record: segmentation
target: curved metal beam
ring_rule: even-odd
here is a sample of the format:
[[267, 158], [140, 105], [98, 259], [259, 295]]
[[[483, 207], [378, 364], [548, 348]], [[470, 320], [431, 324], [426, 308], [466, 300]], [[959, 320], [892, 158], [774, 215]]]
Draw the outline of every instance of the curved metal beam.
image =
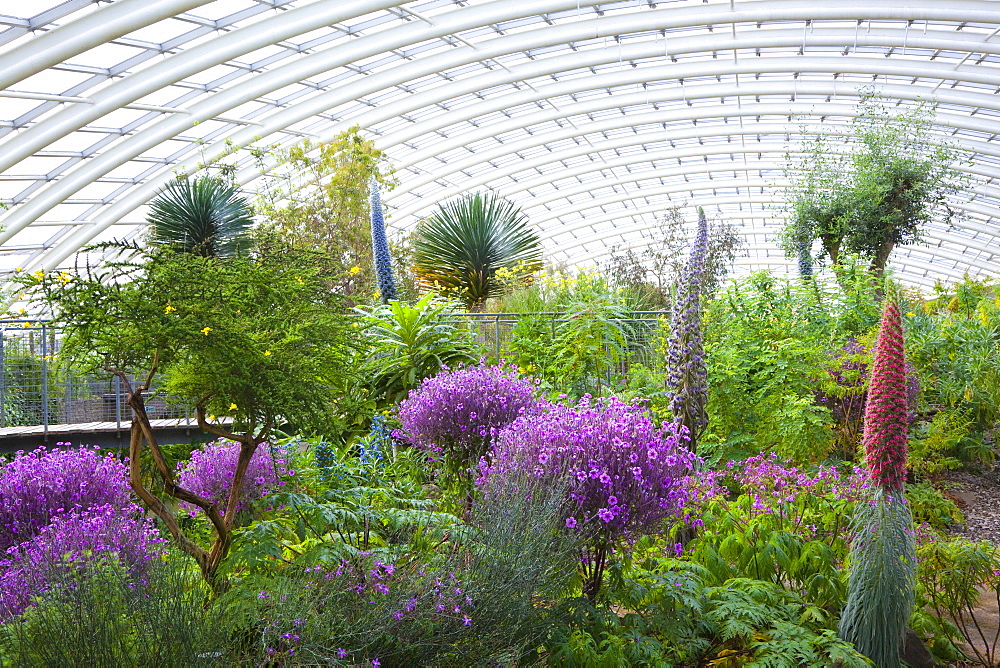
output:
[[[978, 9], [982, 7], [984, 3], [957, 3], [953, 6], [951, 5], [948, 7], [954, 7], [954, 12], [960, 12], [968, 10], [971, 6]], [[855, 16], [857, 15], [857, 8], [850, 8]], [[815, 10], [810, 15], [815, 19]], [[361, 40], [357, 40], [353, 43], [357, 44]], [[922, 10], [926, 9], [926, 5], [920, 9]], [[898, 7], [893, 10], [898, 12], [899, 8]], [[912, 12], [906, 16], [912, 17]], [[788, 68], [786, 67], [782, 70], [787, 70]], [[957, 13], [952, 15], [953, 16], [957, 16]], [[781, 4], [780, 2], [776, 4]], [[908, 7], [909, 9], [913, 7]], [[704, 16], [704, 13], [701, 14]], [[732, 16], [732, 14], [729, 15]]]
[[119, 0], [36, 37], [18, 47], [0, 55], [0, 90], [5, 89], [41, 71], [140, 28], [209, 3], [214, 0]]

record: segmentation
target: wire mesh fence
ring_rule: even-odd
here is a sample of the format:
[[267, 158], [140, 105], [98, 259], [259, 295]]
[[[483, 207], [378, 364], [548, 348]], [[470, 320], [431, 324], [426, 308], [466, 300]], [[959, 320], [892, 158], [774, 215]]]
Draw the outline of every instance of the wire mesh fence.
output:
[[[79, 373], [59, 359], [61, 344], [58, 329], [43, 321], [33, 320], [0, 320], [0, 428], [21, 426], [111, 422], [128, 425], [133, 414], [126, 404], [125, 388], [118, 378], [108, 376], [96, 377]], [[518, 324], [529, 317], [550, 327], [553, 336], [572, 315], [554, 312], [550, 313], [448, 313], [441, 322], [471, 330], [477, 341], [496, 359], [511, 359], [511, 345]], [[606, 380], [609, 385], [627, 375], [632, 365], [656, 366], [660, 356], [656, 349], [656, 334], [665, 313], [652, 312], [636, 312], [632, 318], [615, 320], [625, 339], [625, 355], [608, 371]], [[191, 418], [194, 409], [159, 393], [154, 385], [147, 399], [147, 410], [151, 419]]]
[[[118, 378], [108, 376], [98, 377], [78, 373], [59, 359], [60, 341], [58, 330], [45, 322], [22, 320], [1, 320], [0, 325], [0, 428], [34, 425], [74, 424], [98, 422], [116, 422], [119, 426], [131, 422], [132, 413], [125, 402], [125, 387]], [[147, 411], [152, 419], [191, 417], [194, 412], [188, 407], [171, 401], [153, 387], [147, 400]]]
[[[549, 328], [553, 339], [564, 325], [576, 315], [565, 312], [534, 312], [529, 313], [450, 313], [442, 319], [446, 322], [472, 330], [478, 342], [486, 348], [492, 356], [499, 360], [513, 358], [511, 344], [517, 332], [517, 326], [527, 317]], [[636, 311], [628, 318], [610, 318], [621, 332], [624, 340], [624, 354], [609, 372], [606, 381], [609, 385], [627, 375], [630, 368], [638, 364], [656, 369], [662, 362], [662, 355], [657, 349], [657, 333], [669, 314], [664, 311]], [[610, 354], [611, 342], [605, 342], [603, 346], [605, 353]]]

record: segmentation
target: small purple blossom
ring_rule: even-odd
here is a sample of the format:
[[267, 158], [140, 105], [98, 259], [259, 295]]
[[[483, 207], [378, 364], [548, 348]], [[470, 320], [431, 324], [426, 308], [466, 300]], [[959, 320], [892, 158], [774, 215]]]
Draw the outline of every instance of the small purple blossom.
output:
[[399, 417], [402, 427], [401, 434], [417, 447], [432, 452], [443, 451], [457, 470], [463, 470], [483, 457], [488, 456], [495, 433], [522, 415], [536, 413], [538, 409], [533, 383], [520, 378], [515, 367], [504, 365], [486, 365], [482, 362], [475, 366], [460, 366], [455, 369], [447, 369], [432, 377], [424, 380], [399, 406]]
[[[193, 451], [189, 460], [178, 464], [178, 483], [182, 487], [217, 503], [224, 513], [241, 446], [238, 442], [220, 439]], [[285, 458], [272, 450], [268, 443], [260, 443], [249, 461], [237, 510], [249, 509], [256, 500], [266, 496], [280, 486], [278, 474], [294, 475], [294, 471], [284, 470]], [[186, 506], [193, 515], [197, 509], [192, 506]]]

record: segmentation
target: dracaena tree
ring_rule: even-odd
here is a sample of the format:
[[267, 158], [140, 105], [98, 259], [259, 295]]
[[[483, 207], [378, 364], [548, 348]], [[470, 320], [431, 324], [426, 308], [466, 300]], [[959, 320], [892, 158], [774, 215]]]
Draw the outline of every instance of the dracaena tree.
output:
[[150, 226], [149, 241], [154, 244], [205, 257], [228, 258], [249, 246], [248, 230], [253, 223], [252, 210], [248, 202], [234, 186], [217, 177], [175, 178], [163, 189], [151, 203], [147, 221]]
[[436, 289], [448, 296], [462, 300], [470, 310], [481, 310], [488, 298], [501, 294], [504, 285], [496, 277], [497, 270], [502, 268], [521, 275], [528, 275], [542, 268], [542, 251], [538, 235], [528, 226], [527, 217], [513, 202], [493, 192], [475, 192], [439, 205], [438, 210], [421, 224], [414, 246], [413, 255], [414, 272], [423, 287]]

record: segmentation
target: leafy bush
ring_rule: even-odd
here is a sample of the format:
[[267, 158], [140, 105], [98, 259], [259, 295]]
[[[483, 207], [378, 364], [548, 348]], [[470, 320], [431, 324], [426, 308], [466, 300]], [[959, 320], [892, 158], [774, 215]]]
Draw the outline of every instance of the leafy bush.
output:
[[474, 341], [470, 332], [442, 322], [441, 318], [450, 304], [430, 293], [412, 305], [397, 300], [369, 311], [359, 311], [364, 317], [365, 332], [370, 336], [370, 352], [363, 364], [363, 376], [369, 379], [366, 384], [371, 395], [382, 405], [389, 405], [399, 402], [424, 379], [439, 372], [442, 367], [474, 362], [480, 358], [482, 350]]
[[930, 540], [919, 546], [917, 553], [919, 562], [918, 577], [918, 604], [928, 605], [937, 617], [947, 623], [935, 644], [948, 646], [950, 639], [960, 634], [980, 664], [991, 666], [1000, 661], [998, 646], [1000, 631], [992, 632], [980, 617], [982, 610], [980, 606], [981, 598], [987, 598], [1000, 607], [1000, 548], [988, 541], [974, 542], [962, 537], [944, 541]]
[[820, 467], [812, 473], [782, 461], [774, 453], [728, 464], [730, 478], [727, 482], [735, 488], [735, 494], [713, 493], [713, 486], [719, 482], [713, 474], [706, 474], [703, 483], [703, 528], [687, 548], [690, 560], [705, 565], [707, 584], [718, 585], [733, 578], [746, 578], [769, 582], [795, 593], [809, 603], [834, 609], [840, 606], [846, 593], [846, 583], [839, 569], [848, 553], [848, 532], [854, 503], [860, 496], [867, 483], [859, 473], [843, 475], [831, 467]]

